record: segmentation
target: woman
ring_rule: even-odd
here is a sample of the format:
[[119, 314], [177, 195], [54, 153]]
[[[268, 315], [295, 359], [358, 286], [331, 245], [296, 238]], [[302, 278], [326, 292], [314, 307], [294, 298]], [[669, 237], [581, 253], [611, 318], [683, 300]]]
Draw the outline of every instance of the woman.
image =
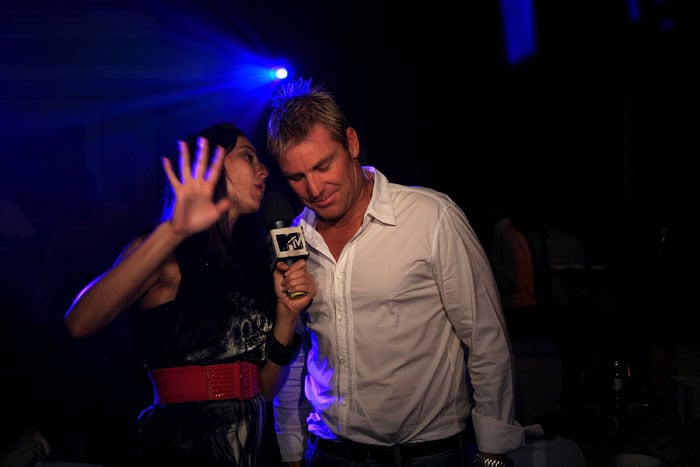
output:
[[[171, 190], [161, 221], [150, 233], [131, 242], [114, 265], [80, 293], [64, 317], [71, 336], [80, 337], [93, 335], [134, 304], [139, 311], [134, 316], [134, 334], [154, 387], [154, 402], [139, 415], [139, 447], [144, 465], [221, 466], [258, 466], [267, 402], [273, 398], [286, 375], [285, 368], [298, 349], [300, 340], [294, 329], [298, 316], [316, 294], [315, 284], [302, 259], [289, 266], [280, 261], [271, 275], [263, 230], [256, 216], [264, 193], [268, 169], [259, 161], [254, 146], [237, 127], [223, 122], [200, 131], [179, 144], [179, 164], [163, 157], [163, 165]], [[306, 292], [300, 299], [289, 298], [295, 292]], [[209, 164], [209, 147], [217, 147]]]

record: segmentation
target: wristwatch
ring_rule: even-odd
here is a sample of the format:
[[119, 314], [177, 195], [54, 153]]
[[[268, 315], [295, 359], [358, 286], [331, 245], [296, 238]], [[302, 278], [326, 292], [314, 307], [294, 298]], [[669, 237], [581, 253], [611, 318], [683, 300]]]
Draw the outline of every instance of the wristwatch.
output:
[[503, 459], [496, 459], [485, 457], [478, 453], [477, 454], [474, 461], [474, 467], [513, 467], [514, 463], [512, 460], [507, 458]]

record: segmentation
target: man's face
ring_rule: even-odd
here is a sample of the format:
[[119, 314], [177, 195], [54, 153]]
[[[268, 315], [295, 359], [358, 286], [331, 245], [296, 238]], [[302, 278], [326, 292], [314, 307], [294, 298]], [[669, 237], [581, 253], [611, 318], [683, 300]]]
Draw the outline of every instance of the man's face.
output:
[[290, 147], [279, 159], [280, 169], [295, 193], [306, 206], [316, 212], [319, 217], [331, 223], [340, 219], [349, 211], [362, 189], [362, 174], [357, 161], [359, 154], [359, 145], [356, 133], [352, 128], [348, 129], [348, 139], [349, 151], [341, 143], [333, 140], [325, 127], [317, 125], [312, 128], [307, 138]]

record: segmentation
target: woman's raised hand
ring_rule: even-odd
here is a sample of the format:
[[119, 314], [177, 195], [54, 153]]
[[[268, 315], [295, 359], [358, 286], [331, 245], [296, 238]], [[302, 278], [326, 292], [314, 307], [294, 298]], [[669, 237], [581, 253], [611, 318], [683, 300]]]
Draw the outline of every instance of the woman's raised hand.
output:
[[209, 144], [205, 138], [200, 137], [197, 141], [197, 155], [192, 165], [188, 145], [182, 141], [178, 141], [180, 178], [176, 176], [169, 158], [162, 158], [163, 166], [170, 184], [175, 194], [175, 203], [170, 220], [171, 226], [175, 232], [184, 235], [190, 235], [204, 230], [212, 226], [231, 207], [231, 201], [225, 197], [214, 203], [213, 198], [216, 185], [221, 175], [225, 156], [224, 149], [219, 146], [215, 149], [213, 160], [209, 165]]

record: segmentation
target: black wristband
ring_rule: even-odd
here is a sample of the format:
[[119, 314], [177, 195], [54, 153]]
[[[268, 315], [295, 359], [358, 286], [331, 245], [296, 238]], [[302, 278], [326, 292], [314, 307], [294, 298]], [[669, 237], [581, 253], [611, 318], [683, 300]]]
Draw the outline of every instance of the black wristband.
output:
[[296, 357], [301, 345], [301, 336], [295, 331], [291, 345], [285, 345], [281, 343], [270, 334], [268, 341], [268, 351], [267, 360], [268, 360], [280, 366], [286, 366]]

